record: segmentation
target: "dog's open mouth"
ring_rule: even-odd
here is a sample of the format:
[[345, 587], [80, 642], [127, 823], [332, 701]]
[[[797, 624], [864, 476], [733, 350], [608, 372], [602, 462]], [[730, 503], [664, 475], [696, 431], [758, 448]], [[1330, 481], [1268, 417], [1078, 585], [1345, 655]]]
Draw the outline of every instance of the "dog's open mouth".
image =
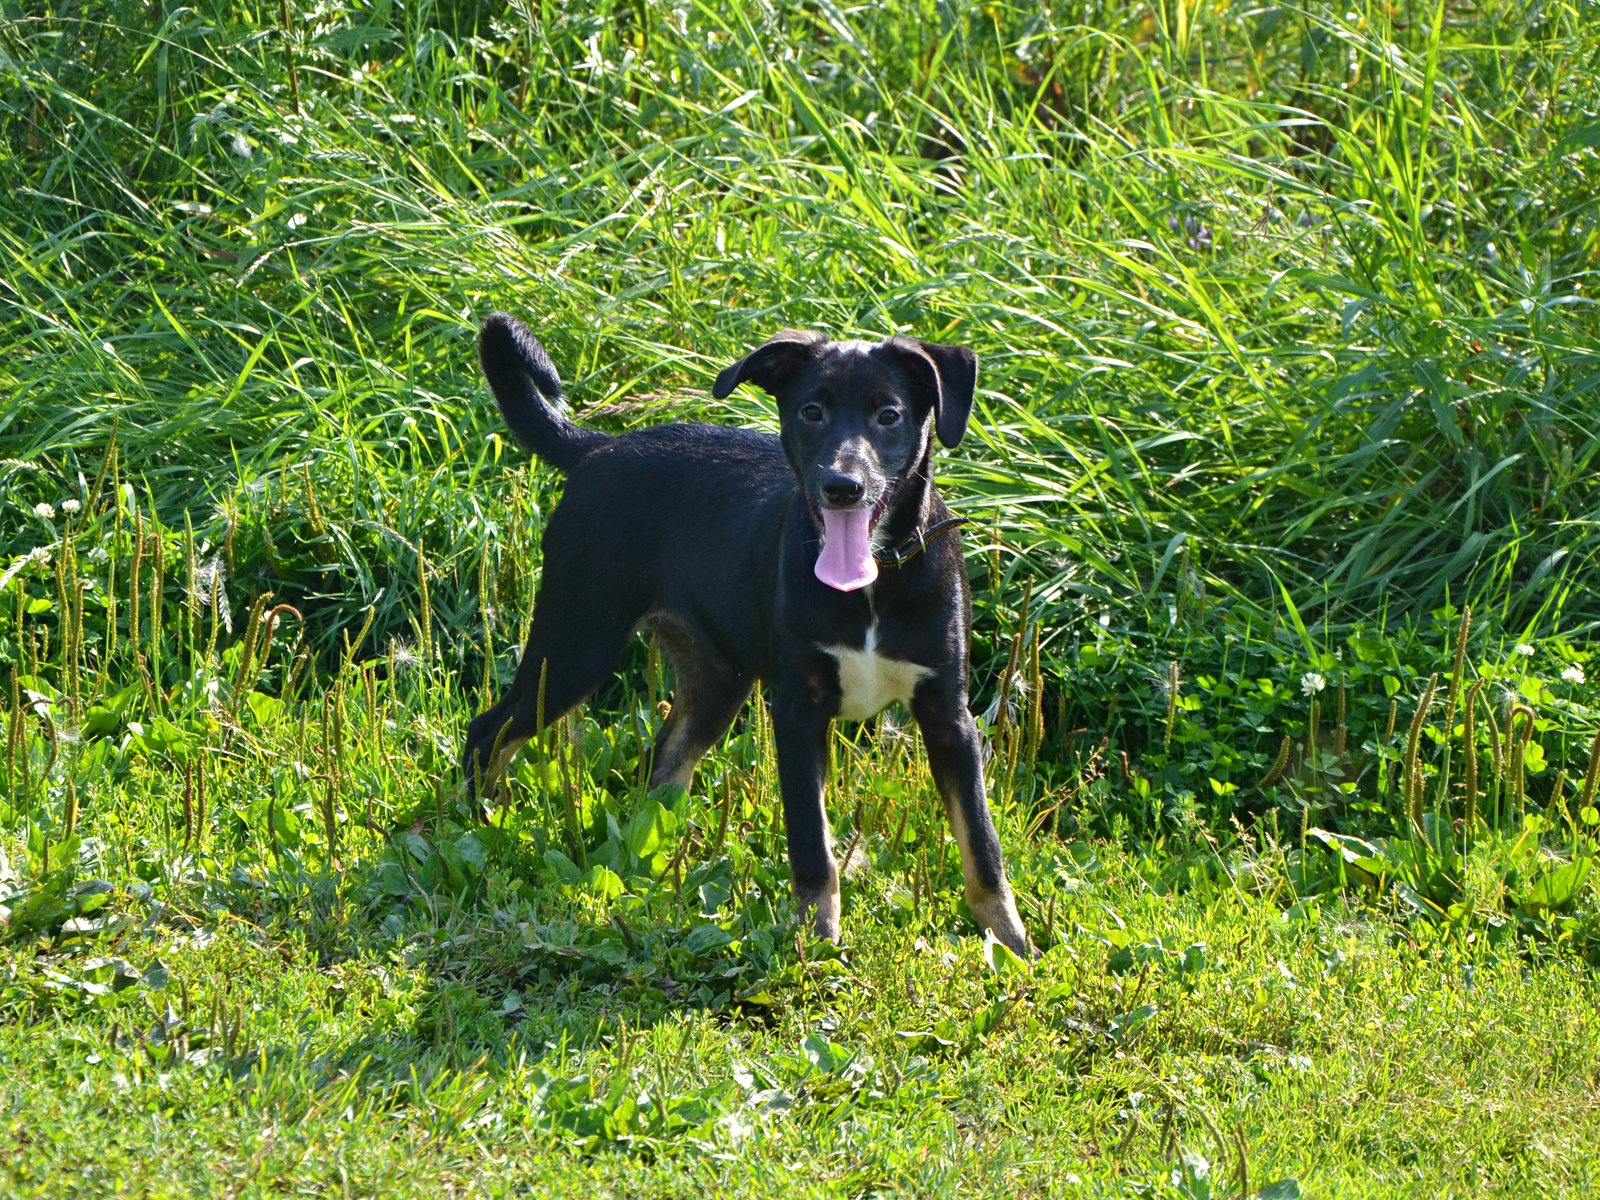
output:
[[888, 507], [888, 491], [870, 508], [837, 509], [812, 507], [822, 527], [822, 548], [815, 566], [815, 575], [822, 582], [840, 591], [853, 591], [871, 584], [877, 578], [878, 570], [872, 552], [872, 533]]

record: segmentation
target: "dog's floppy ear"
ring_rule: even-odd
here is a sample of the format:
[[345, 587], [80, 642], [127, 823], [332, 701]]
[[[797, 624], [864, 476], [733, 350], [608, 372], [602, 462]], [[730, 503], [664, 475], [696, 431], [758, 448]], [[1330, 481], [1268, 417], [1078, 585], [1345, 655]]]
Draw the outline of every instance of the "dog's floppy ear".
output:
[[719, 373], [713, 385], [712, 394], [717, 399], [726, 398], [740, 383], [750, 382], [773, 395], [787, 376], [815, 356], [815, 351], [828, 340], [821, 333], [792, 330], [782, 330], [765, 343]]
[[922, 342], [898, 336], [887, 340], [884, 345], [895, 354], [903, 366], [919, 378], [929, 395], [935, 416], [935, 433], [945, 448], [954, 449], [963, 437], [974, 401], [977, 375], [977, 357], [969, 347]]

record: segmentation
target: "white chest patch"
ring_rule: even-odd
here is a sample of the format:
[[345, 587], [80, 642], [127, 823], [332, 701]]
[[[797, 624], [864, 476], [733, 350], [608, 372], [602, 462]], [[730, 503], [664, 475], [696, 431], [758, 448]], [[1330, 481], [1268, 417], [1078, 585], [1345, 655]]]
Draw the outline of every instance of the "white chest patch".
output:
[[877, 627], [875, 623], [868, 628], [864, 647], [857, 649], [839, 645], [821, 647], [837, 661], [842, 695], [837, 716], [843, 719], [856, 721], [869, 719], [896, 700], [908, 706], [917, 683], [934, 672], [931, 668], [907, 661], [888, 658], [876, 653]]

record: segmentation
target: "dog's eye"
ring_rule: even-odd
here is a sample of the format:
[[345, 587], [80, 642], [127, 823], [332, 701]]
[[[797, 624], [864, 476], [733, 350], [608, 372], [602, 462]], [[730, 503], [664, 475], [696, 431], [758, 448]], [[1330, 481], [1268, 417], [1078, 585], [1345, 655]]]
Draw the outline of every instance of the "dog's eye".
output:
[[877, 415], [877, 423], [882, 426], [892, 426], [898, 423], [902, 417], [899, 409], [891, 406], [880, 409]]
[[799, 409], [799, 415], [802, 420], [809, 422], [819, 422], [823, 420], [824, 414], [822, 407], [815, 403], [807, 403]]

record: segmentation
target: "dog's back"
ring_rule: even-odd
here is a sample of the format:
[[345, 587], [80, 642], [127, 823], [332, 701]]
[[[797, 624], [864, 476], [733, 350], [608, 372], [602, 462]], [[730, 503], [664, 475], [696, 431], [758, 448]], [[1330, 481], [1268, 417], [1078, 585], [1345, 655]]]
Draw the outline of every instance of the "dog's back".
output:
[[774, 558], [784, 506], [795, 485], [777, 438], [763, 433], [701, 424], [668, 424], [612, 437], [586, 451], [570, 470], [560, 505], [547, 533], [545, 555], [551, 554], [551, 535], [582, 539], [591, 561], [604, 561], [618, 577], [636, 575], [681, 588], [745, 586], [761, 560]]
[[770, 609], [777, 550], [785, 506], [795, 492], [795, 480], [777, 437], [755, 431], [698, 423], [672, 423], [613, 436], [579, 426], [555, 406], [564, 400], [558, 374], [537, 339], [513, 317], [495, 312], [484, 322], [479, 358], [501, 412], [517, 439], [567, 476], [562, 498], [544, 531], [543, 609], [586, 614], [606, 627], [628, 629], [651, 615], [670, 613], [697, 636], [703, 634], [736, 662], [766, 662], [768, 635], [757, 614]]

